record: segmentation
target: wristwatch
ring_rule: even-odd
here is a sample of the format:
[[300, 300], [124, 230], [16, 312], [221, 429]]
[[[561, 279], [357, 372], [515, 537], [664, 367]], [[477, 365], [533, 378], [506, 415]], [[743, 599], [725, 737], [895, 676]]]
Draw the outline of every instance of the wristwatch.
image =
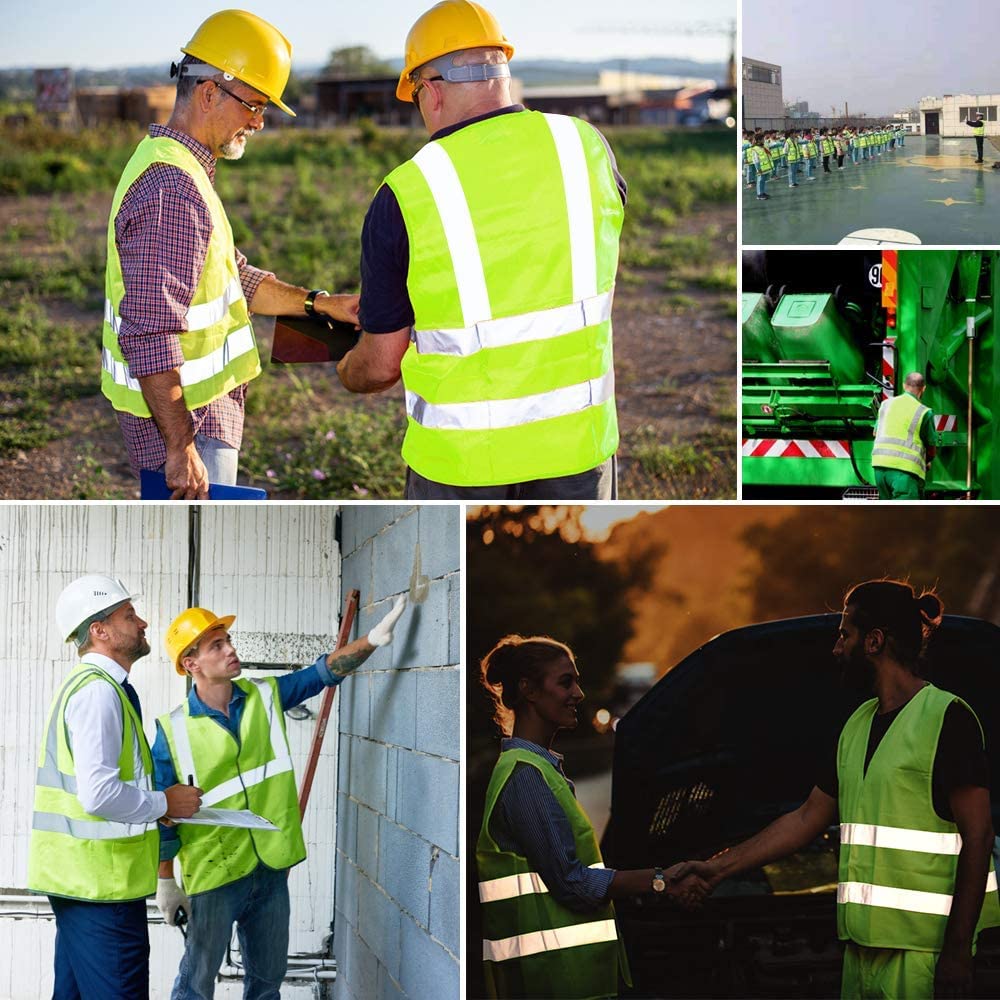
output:
[[329, 295], [330, 293], [324, 289], [312, 289], [307, 295], [304, 302], [304, 311], [307, 316], [312, 316], [316, 315], [314, 305], [314, 301], [318, 295]]
[[655, 868], [652, 881], [652, 890], [656, 893], [660, 893], [665, 892], [666, 884], [663, 872], [661, 868]]

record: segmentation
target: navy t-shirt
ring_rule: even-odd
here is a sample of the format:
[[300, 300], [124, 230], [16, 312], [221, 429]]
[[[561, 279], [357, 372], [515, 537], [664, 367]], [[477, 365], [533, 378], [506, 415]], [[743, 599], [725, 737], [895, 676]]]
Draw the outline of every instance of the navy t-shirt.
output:
[[[384, 183], [374, 197], [367, 212], [362, 231], [360, 321], [363, 331], [374, 334], [391, 333], [413, 325], [414, 315], [406, 284], [409, 260], [409, 241], [401, 211], [393, 191]], [[440, 139], [470, 125], [499, 115], [523, 112], [524, 106], [516, 104], [463, 121], [440, 130], [431, 136], [431, 140]], [[627, 185], [618, 170], [614, 155], [604, 136], [598, 133], [608, 150], [617, 186], [624, 205], [627, 197]]]

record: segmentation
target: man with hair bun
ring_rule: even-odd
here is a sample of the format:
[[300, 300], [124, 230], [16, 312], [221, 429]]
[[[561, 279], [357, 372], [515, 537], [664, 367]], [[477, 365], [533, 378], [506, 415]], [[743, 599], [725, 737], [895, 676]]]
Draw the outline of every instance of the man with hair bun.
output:
[[674, 878], [696, 873], [714, 886], [729, 876], [779, 860], [805, 847], [840, 818], [840, 853], [837, 910], [838, 936], [846, 942], [841, 997], [905, 997], [966, 996], [972, 987], [975, 940], [980, 929], [1000, 925], [1000, 905], [991, 853], [993, 844], [988, 765], [982, 728], [974, 712], [963, 700], [930, 684], [921, 674], [920, 660], [928, 640], [942, 620], [943, 604], [934, 592], [915, 593], [911, 585], [890, 579], [861, 583], [847, 593], [834, 653], [847, 681], [866, 681], [876, 694], [859, 706], [844, 725], [836, 748], [806, 801], [750, 839], [707, 861], [688, 862], [674, 871]]

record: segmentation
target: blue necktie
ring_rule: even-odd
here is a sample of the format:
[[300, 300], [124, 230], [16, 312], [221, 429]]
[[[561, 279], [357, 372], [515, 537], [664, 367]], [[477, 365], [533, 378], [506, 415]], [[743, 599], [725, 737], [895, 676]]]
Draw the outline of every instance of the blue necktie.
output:
[[121, 683], [125, 693], [140, 719], [142, 722], [142, 712], [139, 697], [133, 686], [129, 682], [127, 678]]

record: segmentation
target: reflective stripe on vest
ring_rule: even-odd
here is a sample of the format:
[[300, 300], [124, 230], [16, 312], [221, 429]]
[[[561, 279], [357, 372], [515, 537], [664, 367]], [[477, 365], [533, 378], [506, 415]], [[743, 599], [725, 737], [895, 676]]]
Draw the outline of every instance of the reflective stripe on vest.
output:
[[115, 235], [115, 222], [122, 200], [135, 181], [153, 164], [167, 164], [187, 174], [202, 196], [212, 224], [204, 264], [177, 340], [184, 358], [178, 370], [185, 404], [190, 411], [205, 405], [260, 375], [260, 366], [246, 302], [236, 266], [232, 232], [224, 209], [204, 168], [181, 143], [165, 137], [143, 139], [126, 166], [116, 190], [108, 226], [101, 387], [115, 409], [144, 417], [151, 416], [138, 380], [130, 374], [118, 338], [123, 323], [119, 311], [126, 292]]
[[[208, 807], [262, 782], [273, 776], [293, 770], [293, 764], [280, 719], [280, 712], [276, 710], [272, 689], [265, 682], [255, 685], [263, 703], [265, 713], [269, 721], [270, 748], [273, 759], [204, 791], [202, 806]], [[172, 733], [179, 769], [178, 774], [191, 775], [196, 786], [201, 787], [198, 769], [191, 747], [186, 725], [187, 709], [184, 704], [169, 714], [174, 728]]]
[[911, 473], [922, 479], [926, 478], [926, 453], [919, 435], [922, 418], [931, 411], [909, 393], [905, 392], [897, 396], [883, 401], [879, 407], [872, 458], [872, 466], [892, 468]]
[[[493, 902], [527, 895], [549, 893], [548, 889], [540, 875], [536, 872], [526, 872], [503, 877], [479, 883], [479, 896], [481, 902]], [[604, 869], [605, 865], [601, 862], [587, 866], [592, 869]]]
[[270, 821], [277, 829], [264, 831], [191, 824], [184, 826], [181, 849], [178, 855], [185, 892], [196, 895], [231, 883], [253, 872], [261, 862], [274, 870], [286, 869], [302, 861], [306, 855], [297, 800], [297, 790], [276, 681], [271, 678], [259, 681], [237, 680], [232, 683], [245, 694], [238, 737], [207, 715], [191, 715], [189, 698], [168, 715], [159, 717], [177, 776], [190, 776], [204, 791], [202, 803], [205, 807], [248, 809]]
[[483, 940], [483, 961], [501, 962], [528, 957], [544, 952], [553, 952], [595, 944], [617, 942], [618, 937], [615, 920], [610, 919], [522, 934], [499, 940]]
[[[950, 705], [958, 703], [964, 711], [972, 711], [957, 697], [927, 684], [898, 712], [864, 770], [872, 722], [879, 703], [873, 698], [859, 707], [845, 724], [838, 745], [839, 811], [842, 818], [839, 866], [837, 919], [839, 936], [865, 947], [940, 951], [953, 898], [961, 842], [956, 823], [940, 818], [933, 807], [932, 780], [942, 725]], [[996, 874], [990, 858], [978, 928], [1000, 925]]]
[[118, 682], [101, 668], [89, 663], [81, 663], [70, 673], [55, 696], [46, 725], [37, 767], [28, 868], [28, 886], [32, 891], [96, 902], [126, 901], [143, 898], [155, 891], [159, 835], [156, 823], [122, 823], [86, 813], [79, 797], [72, 749], [65, 724], [65, 708], [69, 699], [89, 683], [108, 683], [120, 701], [122, 713], [122, 744], [118, 760], [118, 781], [146, 792], [151, 791], [152, 757], [137, 714]]
[[[942, 916], [949, 916], [954, 895], [915, 890], [901, 889], [867, 883], [850, 882], [838, 884], [837, 899], [838, 904], [851, 904]], [[991, 869], [986, 880], [986, 892], [997, 892], [997, 880], [995, 871]]]
[[[610, 319], [622, 208], [605, 147], [596, 131], [570, 117], [518, 111], [476, 123], [429, 144], [385, 179], [399, 203], [412, 247], [408, 285], [415, 316], [410, 347], [401, 363], [409, 421], [402, 455], [409, 465], [426, 478], [455, 485], [492, 485], [572, 474], [598, 466], [617, 448]], [[502, 149], [505, 165], [502, 185], [495, 184], [495, 158]], [[536, 196], [533, 205], [518, 194], [529, 187]]]

